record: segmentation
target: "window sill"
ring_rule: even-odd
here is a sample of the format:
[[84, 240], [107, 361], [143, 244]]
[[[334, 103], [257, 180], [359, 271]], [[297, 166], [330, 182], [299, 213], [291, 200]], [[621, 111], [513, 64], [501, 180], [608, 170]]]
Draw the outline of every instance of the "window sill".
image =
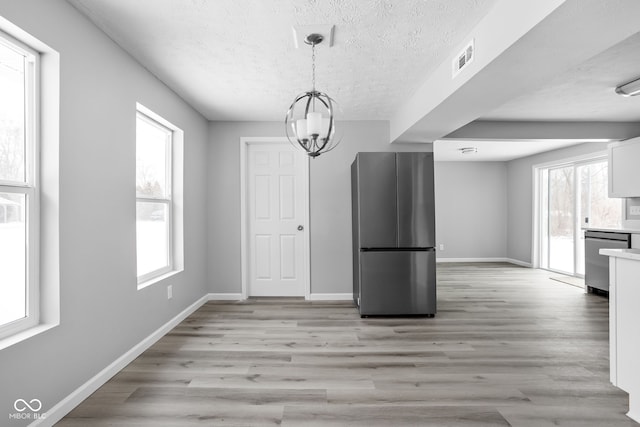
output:
[[2, 350], [16, 344], [40, 334], [55, 327], [59, 325], [59, 323], [42, 323], [27, 329], [4, 338], [0, 339], [0, 350]]
[[147, 287], [159, 282], [163, 281], [180, 273], [184, 270], [181, 269], [179, 270], [173, 270], [155, 277], [149, 279], [144, 281], [145, 282], [138, 283], [138, 285], [137, 289], [140, 290]]

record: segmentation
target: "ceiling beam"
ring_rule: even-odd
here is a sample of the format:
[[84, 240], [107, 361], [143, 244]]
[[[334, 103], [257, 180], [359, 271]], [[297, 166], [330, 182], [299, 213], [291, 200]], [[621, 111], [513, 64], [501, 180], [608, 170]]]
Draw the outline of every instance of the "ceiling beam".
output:
[[618, 141], [640, 136], [640, 123], [632, 122], [533, 122], [511, 121], [474, 121], [462, 127], [447, 135], [444, 139], [470, 140], [583, 140]]
[[563, 71], [578, 65], [639, 31], [640, 0], [542, 0], [533, 2], [525, 0], [500, 0], [468, 36], [475, 40], [476, 58], [454, 79], [451, 72], [453, 56], [442, 64], [400, 108], [390, 122], [390, 142], [429, 142], [442, 138], [512, 99], [539, 88]]

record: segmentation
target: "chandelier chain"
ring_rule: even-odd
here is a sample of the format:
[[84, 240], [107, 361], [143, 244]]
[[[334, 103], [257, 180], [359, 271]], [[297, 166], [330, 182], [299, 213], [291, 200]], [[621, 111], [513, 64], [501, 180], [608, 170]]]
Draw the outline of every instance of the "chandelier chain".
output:
[[312, 86], [314, 93], [315, 91], [315, 47], [316, 43], [313, 43], [312, 46]]

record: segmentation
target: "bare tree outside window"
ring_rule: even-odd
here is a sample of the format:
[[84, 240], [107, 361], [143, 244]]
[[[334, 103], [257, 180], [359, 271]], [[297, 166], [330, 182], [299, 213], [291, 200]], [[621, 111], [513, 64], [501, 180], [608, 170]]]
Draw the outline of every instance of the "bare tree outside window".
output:
[[584, 247], [583, 228], [600, 228], [615, 229], [621, 227], [622, 217], [622, 203], [620, 199], [608, 198], [608, 161], [603, 159], [578, 162], [561, 166], [545, 168], [543, 174], [544, 200], [541, 204], [543, 210], [541, 214], [542, 218], [541, 240], [542, 244], [543, 267], [570, 274], [584, 275]]
[[[34, 255], [37, 239], [31, 228], [32, 201], [36, 196], [35, 185], [32, 174], [27, 175], [27, 171], [38, 167], [34, 156], [28, 157], [27, 153], [33, 153], [34, 148], [33, 141], [27, 130], [33, 127], [35, 118], [30, 112], [35, 110], [34, 99], [28, 95], [35, 93], [34, 72], [35, 54], [0, 35], [0, 336], [10, 335], [11, 331], [16, 331], [29, 326], [37, 321], [36, 310], [36, 298], [32, 297], [37, 281], [28, 273], [29, 261]], [[19, 328], [15, 325], [24, 325]]]
[[139, 282], [163, 273], [171, 269], [171, 237], [172, 227], [171, 214], [172, 210], [171, 187], [171, 151], [173, 131], [169, 129], [145, 114], [138, 113], [136, 131], [136, 193], [137, 199], [136, 210], [137, 256], [138, 277]]
[[595, 228], [619, 228], [621, 225], [622, 211], [622, 204], [620, 199], [613, 199], [608, 197], [608, 162], [603, 161], [582, 166], [578, 168], [580, 174], [581, 184], [581, 219], [585, 226]]
[[24, 139], [23, 124], [5, 118], [0, 120], [0, 179], [10, 181], [24, 181]]
[[574, 213], [575, 209], [574, 184], [574, 167], [567, 167], [552, 169], [549, 172], [549, 253], [550, 260], [549, 265], [552, 269], [569, 272], [573, 273], [574, 257], [574, 234], [575, 220]]
[[0, 180], [4, 181], [23, 182], [25, 177], [25, 57], [7, 46], [0, 45], [0, 171]]

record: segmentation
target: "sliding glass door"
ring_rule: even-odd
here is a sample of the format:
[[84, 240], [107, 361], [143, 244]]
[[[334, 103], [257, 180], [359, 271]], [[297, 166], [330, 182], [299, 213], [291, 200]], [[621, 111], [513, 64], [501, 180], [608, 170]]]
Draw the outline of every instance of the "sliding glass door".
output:
[[621, 227], [622, 211], [622, 201], [618, 199], [608, 199], [607, 192], [608, 161], [602, 158], [596, 160], [568, 163], [539, 169], [540, 225], [540, 264], [542, 268], [578, 276], [584, 276], [584, 228], [617, 228]]
[[548, 217], [548, 269], [566, 272], [573, 274], [575, 261], [574, 248], [576, 244], [575, 221], [575, 171], [573, 166], [549, 169], [548, 189], [549, 198]]

